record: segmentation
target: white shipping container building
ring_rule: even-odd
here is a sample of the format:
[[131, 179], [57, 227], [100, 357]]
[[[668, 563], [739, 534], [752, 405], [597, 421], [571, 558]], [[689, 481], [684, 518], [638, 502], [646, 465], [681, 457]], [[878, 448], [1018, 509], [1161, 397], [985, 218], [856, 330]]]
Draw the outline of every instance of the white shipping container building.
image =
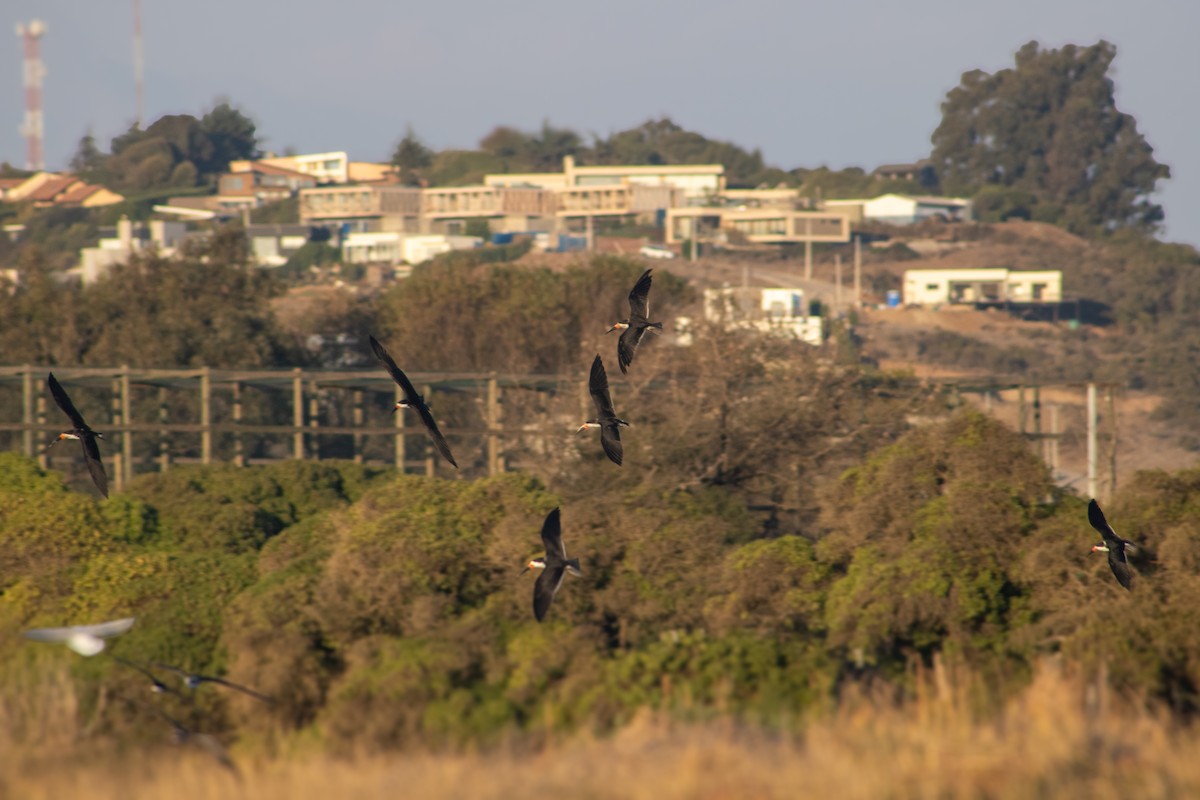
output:
[[408, 235], [396, 232], [353, 232], [344, 237], [342, 245], [343, 259], [348, 263], [385, 263], [394, 264], [405, 263], [415, 265], [429, 260], [437, 255], [455, 250], [472, 249], [482, 246], [481, 237], [434, 234]]
[[796, 288], [731, 287], [718, 289], [706, 289], [704, 295], [705, 318], [709, 321], [723, 323], [727, 328], [751, 327], [761, 331], [794, 338], [812, 345], [821, 345], [823, 338], [822, 317], [808, 314], [808, 306], [803, 290]]
[[903, 299], [904, 305], [919, 306], [989, 303], [1058, 303], [1062, 301], [1062, 272], [1058, 270], [1032, 270], [1020, 271], [1003, 268], [964, 268], [954, 269], [909, 270], [904, 273]]

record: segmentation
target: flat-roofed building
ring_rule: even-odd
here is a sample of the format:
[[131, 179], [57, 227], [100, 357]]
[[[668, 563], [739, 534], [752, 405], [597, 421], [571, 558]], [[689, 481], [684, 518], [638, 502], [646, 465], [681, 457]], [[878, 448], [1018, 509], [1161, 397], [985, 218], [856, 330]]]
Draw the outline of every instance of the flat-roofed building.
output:
[[903, 290], [904, 305], [924, 306], [1020, 303], [1060, 303], [1063, 299], [1061, 270], [1011, 270], [1007, 268], [950, 268], [937, 269], [908, 270], [904, 273]]
[[245, 160], [236, 160], [231, 162], [229, 168], [231, 172], [245, 171], [254, 163], [278, 167], [307, 175], [315, 179], [318, 184], [347, 183], [350, 179], [350, 163], [347, 153], [343, 151], [285, 156], [270, 156], [253, 161]]
[[916, 223], [928, 219], [942, 219], [948, 221], [970, 221], [973, 217], [973, 203], [970, 199], [959, 198], [887, 194], [868, 199], [834, 199], [823, 201], [822, 208], [827, 211], [838, 211], [845, 214], [854, 222], [871, 221], [899, 225]]
[[299, 194], [299, 216], [302, 224], [333, 226], [356, 232], [378, 232], [382, 231], [419, 232], [421, 223], [422, 189], [392, 185], [359, 186], [319, 187], [301, 190]]
[[725, 188], [724, 166], [720, 164], [682, 165], [636, 165], [580, 166], [576, 164], [574, 156], [563, 157], [563, 171], [559, 173], [515, 173], [486, 175], [483, 183], [488, 186], [532, 186], [559, 191], [573, 189], [628, 186], [663, 186], [679, 190], [683, 198], [694, 200], [720, 194]]
[[786, 287], [765, 288], [751, 287], [727, 287], [704, 290], [704, 315], [706, 320], [720, 324], [727, 329], [750, 328], [766, 333], [788, 337], [813, 345], [820, 345], [823, 340], [823, 321], [819, 315], [810, 314], [809, 304], [802, 289]]
[[763, 244], [788, 244], [810, 242], [844, 243], [850, 241], [850, 222], [845, 216], [835, 213], [800, 211], [787, 208], [758, 208], [750, 209], [719, 207], [683, 207], [667, 209], [665, 223], [665, 242], [671, 245], [689, 239], [710, 240], [721, 232], [734, 232], [750, 243]]

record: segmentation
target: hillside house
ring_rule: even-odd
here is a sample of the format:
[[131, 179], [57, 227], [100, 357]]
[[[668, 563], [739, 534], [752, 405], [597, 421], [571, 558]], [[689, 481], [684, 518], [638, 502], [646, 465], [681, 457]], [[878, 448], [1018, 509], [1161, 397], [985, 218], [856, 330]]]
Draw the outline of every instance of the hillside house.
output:
[[837, 199], [823, 201], [824, 210], [846, 214], [854, 222], [878, 222], [897, 225], [913, 224], [928, 219], [939, 219], [956, 222], [967, 221], [973, 219], [973, 203], [970, 199], [926, 196], [912, 196], [896, 194], [886, 194], [872, 199]]
[[997, 304], [1014, 303], [1023, 304], [1062, 303], [1062, 272], [1058, 270], [1012, 270], [1005, 268], [964, 268], [948, 269], [906, 270], [902, 287], [904, 305], [923, 306]]
[[[748, 327], [763, 332], [795, 339], [816, 346], [823, 342], [823, 317], [811, 313], [804, 291], [798, 288], [727, 287], [704, 290], [704, 316], [707, 321], [719, 323], [728, 329]], [[685, 335], [680, 337], [682, 345], [690, 343]]]

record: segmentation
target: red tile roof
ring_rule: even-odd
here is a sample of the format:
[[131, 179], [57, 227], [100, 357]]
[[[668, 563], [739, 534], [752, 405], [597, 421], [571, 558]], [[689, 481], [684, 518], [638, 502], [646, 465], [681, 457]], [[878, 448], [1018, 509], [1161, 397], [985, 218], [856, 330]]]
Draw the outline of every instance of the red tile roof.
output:
[[55, 200], [56, 203], [81, 203], [93, 194], [101, 190], [102, 187], [80, 182], [70, 188]]
[[79, 181], [77, 178], [69, 176], [50, 178], [33, 192], [24, 199], [36, 202], [53, 202], [58, 195]]

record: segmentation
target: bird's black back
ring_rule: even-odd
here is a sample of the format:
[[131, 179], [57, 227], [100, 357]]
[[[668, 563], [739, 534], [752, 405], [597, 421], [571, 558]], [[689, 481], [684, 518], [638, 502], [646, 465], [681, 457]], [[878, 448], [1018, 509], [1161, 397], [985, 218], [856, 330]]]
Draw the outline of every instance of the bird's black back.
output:
[[1132, 589], [1132, 573], [1127, 560], [1126, 549], [1127, 541], [1117, 535], [1107, 521], [1096, 500], [1092, 498], [1088, 507], [1088, 515], [1089, 523], [1101, 534], [1108, 549], [1107, 558], [1110, 568], [1121, 586], [1128, 590]]
[[562, 541], [560, 515], [560, 508], [554, 508], [546, 517], [541, 532], [541, 537], [544, 545], [547, 568], [565, 563], [566, 559], [565, 548]]

